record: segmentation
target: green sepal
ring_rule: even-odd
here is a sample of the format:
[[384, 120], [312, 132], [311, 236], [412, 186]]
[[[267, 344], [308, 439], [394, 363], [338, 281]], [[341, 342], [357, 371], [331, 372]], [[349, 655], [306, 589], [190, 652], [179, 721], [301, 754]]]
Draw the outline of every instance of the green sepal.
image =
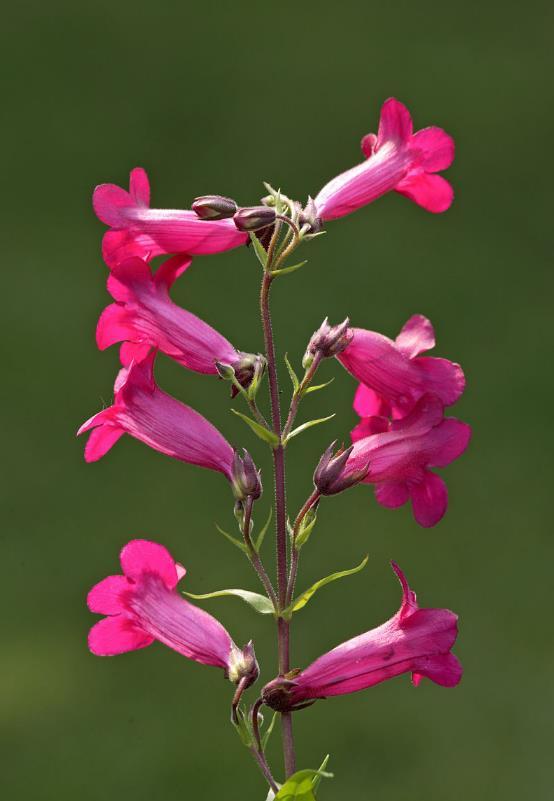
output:
[[322, 763], [318, 771], [317, 775], [313, 778], [312, 782], [312, 786], [314, 793], [314, 795], [321, 781], [324, 776], [330, 777], [334, 774], [326, 774], [325, 771], [330, 758], [330, 754], [327, 754]]
[[219, 597], [232, 596], [238, 597], [248, 604], [254, 609], [261, 614], [274, 614], [275, 610], [272, 602], [267, 597], [255, 592], [233, 588], [202, 594], [195, 594], [188, 592], [184, 592], [183, 594], [195, 600], [205, 600]]
[[332, 778], [333, 774], [320, 770], [314, 770], [306, 769], [295, 773], [287, 779], [275, 797], [275, 801], [315, 801], [314, 784], [316, 777], [323, 778]]
[[366, 565], [369, 557], [366, 555], [360, 564], [354, 568], [336, 572], [316, 582], [310, 587], [299, 595], [280, 615], [285, 619], [290, 619], [293, 613], [297, 612], [304, 607], [316, 592], [324, 586], [339, 579], [352, 575], [361, 571]]
[[238, 734], [244, 746], [248, 748], [252, 747], [254, 744], [254, 736], [249, 716], [244, 714], [240, 706], [236, 710], [237, 722], [231, 718], [231, 722]]
[[335, 412], [327, 417], [311, 420], [299, 426], [290, 432], [286, 438], [283, 444], [285, 445], [294, 437], [301, 433], [305, 430], [319, 424], [323, 423], [332, 419], [335, 415]]
[[223, 529], [216, 523], [215, 526], [218, 532], [221, 534], [244, 553], [248, 556], [248, 550], [245, 544], [227, 532]]
[[295, 394], [297, 393], [299, 388], [300, 384], [299, 380], [288, 358], [288, 354], [285, 354], [284, 359], [291, 381], [293, 385], [293, 390]]
[[[269, 513], [268, 517], [255, 542], [254, 543], [254, 547], [257, 553], [259, 552], [272, 519], [273, 511], [272, 507], [270, 507]], [[246, 550], [247, 552], [246, 546], [244, 546]]]
[[267, 261], [267, 253], [265, 249], [254, 232], [250, 232], [250, 239], [257, 257], [264, 270], [266, 269]]
[[311, 508], [306, 514], [300, 526], [295, 542], [295, 547], [298, 551], [307, 542], [317, 522], [317, 509]]
[[266, 748], [271, 735], [274, 728], [278, 713], [274, 711], [271, 721], [262, 737], [262, 749], [264, 752]]
[[303, 394], [305, 395], [313, 392], [318, 391], [328, 386], [334, 381], [334, 377], [333, 376], [330, 380], [324, 383], [318, 385], [310, 386], [305, 390]]
[[290, 266], [271, 271], [270, 275], [274, 277], [291, 273], [299, 269], [307, 263], [307, 259], [300, 262]]
[[252, 430], [258, 437], [267, 443], [273, 448], [277, 448], [279, 445], [279, 438], [276, 434], [246, 415], [234, 409], [231, 409], [232, 412], [243, 420]]

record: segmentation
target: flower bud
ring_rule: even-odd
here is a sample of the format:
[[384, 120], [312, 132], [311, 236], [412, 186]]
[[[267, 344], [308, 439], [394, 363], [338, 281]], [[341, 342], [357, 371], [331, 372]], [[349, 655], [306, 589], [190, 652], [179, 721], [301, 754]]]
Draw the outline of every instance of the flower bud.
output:
[[235, 213], [233, 218], [236, 226], [239, 231], [255, 231], [267, 227], [275, 222], [276, 214], [275, 208], [264, 206], [251, 207], [241, 208]]
[[333, 455], [336, 440], [326, 449], [319, 462], [313, 476], [314, 484], [321, 495], [332, 495], [337, 494], [361, 482], [368, 472], [369, 463], [365, 468], [353, 471], [347, 471], [346, 466], [354, 446], [351, 446], [345, 450], [341, 448]]
[[[247, 391], [250, 398], [254, 398], [256, 394], [267, 366], [267, 361], [265, 357], [260, 354], [254, 354], [240, 353], [240, 359], [232, 366], [235, 372], [235, 376], [240, 385]], [[231, 391], [233, 396], [239, 391], [234, 387], [235, 392]]]
[[191, 208], [201, 219], [212, 220], [218, 220], [231, 217], [237, 212], [238, 208], [236, 202], [232, 199], [227, 197], [216, 195], [206, 195], [195, 198]]
[[250, 641], [241, 649], [235, 647], [232, 651], [229, 657], [229, 663], [227, 671], [227, 678], [236, 685], [242, 680], [245, 679], [243, 689], [250, 687], [257, 679], [259, 675], [259, 669], [252, 641]]
[[352, 339], [353, 335], [349, 330], [349, 319], [347, 318], [340, 324], [334, 326], [330, 326], [326, 317], [321, 326], [312, 336], [308, 344], [302, 363], [306, 370], [312, 363], [316, 353], [320, 353], [323, 358], [333, 357], [341, 353], [348, 345]]
[[262, 690], [261, 696], [265, 705], [276, 711], [283, 712], [291, 711], [294, 707], [290, 699], [291, 690], [295, 687], [294, 677], [300, 673], [300, 669], [295, 669], [283, 676], [279, 676], [265, 685]]
[[237, 501], [241, 502], [249, 497], [255, 500], [261, 496], [262, 492], [262, 486], [260, 472], [256, 467], [251, 456], [246, 449], [243, 449], [244, 456], [241, 457], [238, 450], [235, 450], [233, 459], [232, 470], [232, 486], [233, 492]]

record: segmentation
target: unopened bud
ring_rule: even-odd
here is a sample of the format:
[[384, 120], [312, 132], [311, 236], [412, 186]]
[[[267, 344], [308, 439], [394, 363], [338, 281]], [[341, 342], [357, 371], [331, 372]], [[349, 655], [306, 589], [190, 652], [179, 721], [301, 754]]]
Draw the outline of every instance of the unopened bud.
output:
[[235, 201], [230, 198], [218, 195], [206, 195], [195, 198], [191, 208], [199, 218], [209, 220], [218, 220], [231, 217], [237, 212], [238, 207]]
[[[267, 361], [265, 357], [260, 354], [256, 354], [240, 353], [238, 361], [234, 363], [233, 367], [235, 376], [239, 384], [247, 391], [250, 398], [255, 397], [261, 381], [266, 369]], [[231, 394], [238, 392], [235, 387], [236, 392]]]
[[305, 370], [311, 365], [316, 354], [318, 353], [324, 358], [334, 357], [342, 352], [352, 340], [353, 334], [349, 328], [349, 319], [347, 318], [340, 324], [334, 326], [330, 326], [326, 317], [321, 326], [312, 336], [308, 344], [302, 363]]
[[275, 222], [276, 214], [275, 208], [263, 205], [261, 206], [241, 208], [235, 213], [233, 219], [238, 230], [247, 232], [254, 231], [267, 227]]
[[314, 484], [321, 495], [332, 495], [337, 494], [361, 482], [367, 476], [369, 465], [357, 470], [347, 470], [347, 463], [354, 446], [345, 449], [341, 448], [334, 454], [336, 440], [326, 449], [319, 462], [314, 473]]
[[244, 456], [240, 455], [238, 450], [235, 450], [233, 459], [232, 470], [232, 487], [235, 497], [239, 503], [249, 497], [255, 500], [261, 496], [262, 492], [262, 487], [260, 471], [256, 468], [252, 458], [246, 449], [243, 449]]
[[262, 699], [267, 706], [276, 711], [283, 712], [288, 712], [294, 708], [294, 704], [291, 697], [295, 686], [294, 678], [301, 672], [298, 670], [294, 670], [284, 676], [280, 676], [271, 681], [263, 687], [261, 694]]
[[317, 214], [317, 208], [313, 199], [309, 197], [308, 202], [304, 208], [299, 212], [299, 222], [300, 226], [309, 225], [309, 234], [313, 234], [320, 233], [323, 229], [323, 221]]
[[252, 685], [257, 679], [259, 675], [259, 669], [252, 641], [249, 641], [242, 650], [234, 646], [229, 656], [229, 660], [227, 670], [227, 678], [236, 685], [244, 679], [243, 690]]

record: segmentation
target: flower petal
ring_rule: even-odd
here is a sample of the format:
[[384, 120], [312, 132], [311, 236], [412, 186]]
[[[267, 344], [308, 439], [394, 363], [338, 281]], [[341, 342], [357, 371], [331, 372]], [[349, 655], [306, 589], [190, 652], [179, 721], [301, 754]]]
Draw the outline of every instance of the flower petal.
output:
[[435, 126], [431, 126], [418, 131], [412, 138], [411, 145], [419, 150], [422, 155], [422, 161], [420, 162], [426, 172], [432, 173], [447, 169], [453, 162], [455, 151], [454, 139], [442, 129]]
[[96, 342], [99, 349], [102, 350], [106, 349], [115, 343], [134, 338], [138, 335], [132, 324], [132, 319], [127, 310], [117, 303], [113, 303], [106, 307], [99, 318], [96, 330]]
[[87, 595], [87, 604], [90, 611], [96, 613], [106, 615], [116, 615], [125, 611], [125, 606], [121, 597], [124, 593], [128, 593], [132, 585], [125, 576], [119, 575], [109, 576], [94, 586]]
[[381, 416], [388, 416], [390, 413], [390, 407], [375, 391], [364, 384], [360, 383], [357, 389], [354, 397], [353, 408], [360, 417]]
[[396, 339], [396, 344], [403, 353], [410, 358], [417, 356], [421, 353], [431, 349], [435, 346], [435, 336], [433, 327], [429, 319], [424, 316], [419, 314], [415, 314], [405, 323]]
[[121, 566], [125, 576], [136, 581], [144, 574], [151, 574], [158, 575], [168, 589], [173, 589], [179, 580], [175, 561], [164, 546], [147, 540], [135, 539], [126, 544], [120, 554]]
[[433, 452], [429, 454], [428, 466], [433, 467], [445, 467], [460, 456], [466, 449], [469, 443], [471, 436], [471, 427], [467, 424], [455, 418], [446, 418], [434, 433], [433, 442]]
[[385, 101], [381, 109], [377, 141], [377, 146], [380, 148], [387, 142], [391, 141], [397, 144], [403, 144], [408, 142], [412, 136], [413, 128], [411, 116], [406, 106], [395, 98], [391, 97]]
[[90, 651], [97, 656], [112, 656], [146, 647], [153, 642], [154, 638], [144, 632], [125, 614], [112, 617], [106, 617], [95, 624], [89, 632], [88, 643]]
[[431, 527], [437, 524], [442, 518], [446, 511], [448, 503], [448, 494], [446, 485], [441, 477], [427, 470], [424, 479], [416, 484], [412, 485], [410, 492], [414, 516], [417, 522], [423, 527]]
[[91, 463], [97, 461], [102, 458], [125, 433], [123, 429], [117, 426], [107, 424], [103, 424], [93, 430], [88, 439], [85, 448], [84, 454], [86, 463]]
[[412, 674], [412, 682], [417, 687], [423, 677], [428, 678], [437, 684], [446, 687], [454, 687], [460, 682], [463, 672], [463, 668], [456, 656], [451, 653], [424, 657], [419, 660], [418, 669]]
[[425, 173], [409, 175], [398, 183], [396, 187], [396, 191], [412, 200], [416, 203], [432, 213], [440, 213], [446, 211], [452, 203], [454, 195], [452, 187], [445, 179], [438, 175], [434, 175]]
[[150, 205], [150, 186], [148, 177], [146, 171], [142, 168], [134, 168], [130, 174], [130, 194], [137, 205], [141, 205], [147, 207]]
[[375, 496], [378, 503], [384, 507], [392, 509], [398, 508], [405, 504], [409, 499], [410, 495], [409, 490], [405, 482], [384, 482], [375, 485]]
[[460, 365], [442, 357], [416, 357], [412, 362], [423, 372], [422, 381], [429, 392], [434, 393], [439, 397], [445, 406], [453, 405], [463, 394], [465, 387], [465, 376]]

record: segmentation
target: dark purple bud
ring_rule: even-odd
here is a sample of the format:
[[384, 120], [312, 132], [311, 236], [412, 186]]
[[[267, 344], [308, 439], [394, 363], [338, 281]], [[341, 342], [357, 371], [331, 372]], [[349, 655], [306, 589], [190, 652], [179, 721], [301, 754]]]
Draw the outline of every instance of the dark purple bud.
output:
[[[255, 397], [258, 388], [261, 380], [265, 372], [267, 364], [266, 358], [260, 354], [255, 354], [239, 353], [240, 359], [233, 364], [236, 379], [243, 389], [247, 390], [250, 397]], [[235, 392], [232, 392], [233, 397], [238, 391], [235, 386]]]
[[248, 207], [239, 209], [234, 215], [233, 219], [238, 230], [247, 232], [250, 231], [256, 231], [274, 223], [276, 216], [276, 212], [275, 208], [264, 206], [258, 206], [254, 207]]
[[250, 455], [246, 449], [243, 449], [244, 456], [240, 455], [238, 450], [235, 450], [233, 459], [232, 470], [232, 487], [235, 498], [239, 501], [243, 501], [249, 497], [255, 500], [261, 496], [263, 488], [262, 487], [260, 471], [256, 467]]
[[314, 473], [314, 484], [321, 495], [332, 495], [337, 494], [359, 483], [366, 477], [369, 469], [369, 463], [365, 468], [356, 470], [348, 470], [346, 465], [354, 446], [345, 449], [341, 448], [334, 455], [335, 441], [326, 449], [319, 462]]
[[291, 671], [284, 676], [279, 676], [264, 686], [261, 693], [264, 704], [276, 711], [283, 712], [291, 711], [294, 707], [291, 697], [295, 684], [294, 679], [301, 671], [297, 669]]
[[317, 214], [317, 208], [313, 199], [309, 197], [308, 202], [304, 208], [299, 212], [299, 222], [300, 226], [309, 225], [310, 229], [308, 233], [313, 234], [320, 233], [323, 229], [323, 221]]
[[191, 208], [201, 219], [216, 220], [232, 217], [236, 213], [238, 209], [236, 202], [232, 199], [227, 197], [216, 195], [206, 195], [195, 198]]
[[348, 345], [352, 339], [353, 335], [349, 328], [349, 319], [347, 318], [340, 324], [333, 326], [329, 325], [327, 317], [318, 330], [312, 336], [308, 344], [302, 363], [306, 370], [312, 363], [317, 352], [324, 358], [334, 357], [342, 352]]
[[244, 679], [243, 689], [250, 687], [257, 679], [259, 675], [259, 666], [256, 657], [252, 641], [249, 641], [242, 649], [234, 648], [230, 654], [227, 672], [227, 678], [234, 683], [237, 684]]

